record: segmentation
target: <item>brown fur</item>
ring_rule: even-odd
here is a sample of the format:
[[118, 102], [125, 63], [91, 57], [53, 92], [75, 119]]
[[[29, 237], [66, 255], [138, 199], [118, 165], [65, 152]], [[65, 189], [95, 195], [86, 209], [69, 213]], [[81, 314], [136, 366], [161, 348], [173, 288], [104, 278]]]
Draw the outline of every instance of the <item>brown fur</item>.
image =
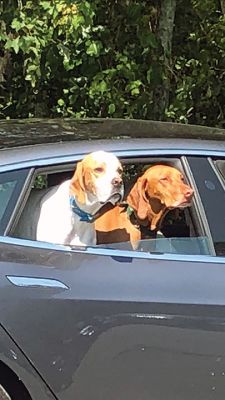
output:
[[185, 207], [189, 204], [194, 192], [191, 187], [184, 183], [182, 174], [176, 168], [164, 165], [157, 165], [147, 169], [143, 175], [136, 182], [128, 195], [127, 200], [128, 205], [133, 208], [138, 224], [134, 225], [131, 221], [123, 205], [117, 206], [108, 211], [95, 221], [95, 226], [97, 233], [97, 243], [100, 244], [121, 242], [130, 241], [134, 249], [137, 243], [141, 238], [140, 225], [146, 226], [152, 231], [159, 230], [164, 217], [169, 210], [174, 208]]

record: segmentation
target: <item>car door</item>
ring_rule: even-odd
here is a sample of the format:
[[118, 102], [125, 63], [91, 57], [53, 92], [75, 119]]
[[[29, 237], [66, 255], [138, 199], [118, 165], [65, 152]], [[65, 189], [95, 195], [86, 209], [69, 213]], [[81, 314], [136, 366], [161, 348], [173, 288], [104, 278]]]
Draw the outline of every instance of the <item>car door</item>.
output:
[[91, 254], [85, 252], [26, 247], [21, 244], [10, 245], [5, 243], [1, 245], [1, 252], [4, 256], [1, 266], [1, 300], [0, 304], [2, 324], [19, 346], [57, 396], [61, 399], [88, 398], [100, 399], [106, 396], [111, 399], [120, 398], [126, 393], [127, 398], [136, 399], [163, 398], [167, 399], [180, 398], [211, 398], [211, 394], [216, 390], [216, 399], [224, 397], [224, 373], [225, 369], [224, 348], [224, 316], [225, 293], [224, 289], [225, 273], [224, 264], [205, 260], [183, 259], [164, 259], [157, 255], [144, 258], [138, 256]]
[[[225, 269], [223, 257], [191, 255], [162, 254], [98, 248], [76, 249], [19, 239], [2, 237], [0, 247], [1, 254], [0, 303], [1, 323], [58, 398], [63, 400], [80, 399], [146, 399], [224, 399], [225, 375], [224, 325], [225, 321]], [[205, 185], [199, 192], [199, 210], [210, 219], [210, 209], [202, 210]], [[194, 177], [199, 165], [189, 158], [188, 165]], [[213, 171], [213, 182], [221, 189]], [[211, 228], [210, 221], [207, 230]]]

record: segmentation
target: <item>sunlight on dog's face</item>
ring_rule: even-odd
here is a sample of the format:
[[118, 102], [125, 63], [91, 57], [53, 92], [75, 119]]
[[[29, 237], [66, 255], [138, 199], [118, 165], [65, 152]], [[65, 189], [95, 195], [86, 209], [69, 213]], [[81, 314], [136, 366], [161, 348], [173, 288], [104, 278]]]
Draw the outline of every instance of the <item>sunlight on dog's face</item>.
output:
[[71, 181], [71, 188], [80, 203], [85, 203], [87, 200], [91, 202], [96, 201], [102, 203], [111, 202], [113, 205], [122, 200], [124, 189], [122, 175], [123, 170], [120, 162], [114, 154], [103, 151], [96, 151], [88, 155], [81, 161], [77, 165], [75, 173]]
[[90, 167], [92, 175], [95, 188], [95, 194], [99, 201], [104, 203], [109, 199], [113, 204], [119, 200], [123, 197], [124, 188], [122, 178], [122, 174], [123, 170], [120, 162], [114, 154], [101, 151], [92, 153], [92, 161]]
[[164, 165], [157, 165], [150, 168], [145, 174], [148, 183], [147, 188], [147, 192], [149, 197], [154, 198], [158, 198], [166, 207], [171, 208], [184, 208], [190, 206], [194, 191], [191, 187], [184, 182], [184, 178], [181, 172], [177, 169], [173, 167]]
[[175, 208], [184, 208], [190, 206], [194, 192], [192, 188], [184, 182], [184, 178], [181, 172], [176, 168], [169, 166], [160, 164], [148, 168], [143, 175], [139, 178], [129, 194], [127, 198], [127, 202], [135, 211], [139, 219], [143, 221], [149, 221], [151, 230], [155, 230], [164, 212], [167, 210]]

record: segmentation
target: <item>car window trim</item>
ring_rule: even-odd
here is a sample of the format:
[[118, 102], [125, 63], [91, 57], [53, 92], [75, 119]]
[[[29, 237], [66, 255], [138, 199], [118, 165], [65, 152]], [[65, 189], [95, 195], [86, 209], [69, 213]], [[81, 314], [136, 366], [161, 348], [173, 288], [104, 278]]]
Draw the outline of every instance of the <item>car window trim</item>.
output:
[[[136, 157], [134, 159], [153, 156], [155, 157], [160, 155], [160, 157], [165, 156], [178, 156], [180, 157], [185, 155], [188, 156], [202, 156], [206, 157], [210, 156], [217, 157], [225, 157], [225, 151], [209, 150], [205, 151], [200, 149], [189, 150], [184, 148], [176, 149], [170, 149], [168, 150], [159, 147], [152, 149], [119, 150], [114, 150], [113, 153], [119, 157], [126, 158]], [[34, 160], [18, 162], [5, 165], [0, 167], [0, 173], [3, 172], [16, 170], [20, 169], [31, 168], [45, 167], [54, 165], [58, 165], [75, 162], [79, 161], [88, 152], [80, 152], [82, 153], [66, 156], [46, 157]]]
[[193, 262], [207, 263], [218, 264], [225, 264], [225, 257], [218, 257], [211, 255], [196, 255], [182, 254], [160, 253], [151, 253], [130, 250], [125, 250], [109, 249], [97, 247], [87, 247], [77, 246], [77, 248], [65, 245], [59, 245], [46, 242], [43, 242], [11, 237], [7, 236], [0, 236], [0, 244], [14, 245], [15, 246], [33, 248], [45, 250], [57, 251], [66, 253], [70, 252], [72, 254], [74, 253], [103, 256], [110, 256], [116, 259], [124, 258], [131, 259], [135, 258], [140, 259], [170, 261]]
[[206, 215], [205, 211], [198, 188], [195, 182], [195, 179], [192, 173], [188, 160], [186, 156], [182, 156], [181, 159], [183, 163], [184, 169], [187, 175], [187, 178], [195, 193], [194, 194], [193, 205], [195, 209], [197, 215], [198, 223], [200, 223], [200, 229], [202, 233], [203, 236], [207, 236], [207, 237], [209, 241], [209, 249], [212, 255], [212, 256], [216, 256], [216, 253], [213, 240]]

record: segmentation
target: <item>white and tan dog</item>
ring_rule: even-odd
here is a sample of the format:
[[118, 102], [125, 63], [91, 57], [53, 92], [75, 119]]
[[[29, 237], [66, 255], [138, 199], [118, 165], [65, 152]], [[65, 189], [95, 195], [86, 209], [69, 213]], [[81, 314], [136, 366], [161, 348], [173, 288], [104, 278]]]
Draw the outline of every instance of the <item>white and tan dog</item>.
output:
[[[99, 211], [108, 201], [114, 205], [122, 199], [124, 190], [121, 176], [122, 172], [122, 167], [117, 157], [112, 153], [101, 151], [96, 151], [86, 156], [82, 161], [78, 162], [75, 172], [72, 178], [49, 190], [42, 199], [36, 197], [36, 210], [39, 202], [39, 209], [38, 216], [35, 217], [34, 206], [34, 201], [28, 205], [28, 212], [29, 216], [26, 215], [26, 208], [24, 211], [16, 233], [20, 237], [27, 237], [41, 241], [50, 242], [58, 244], [77, 245], [96, 245], [96, 235], [94, 225], [94, 221]], [[36, 222], [31, 222], [32, 219], [36, 219]], [[31, 214], [34, 218], [30, 218]], [[31, 225], [28, 228], [27, 224]]]

